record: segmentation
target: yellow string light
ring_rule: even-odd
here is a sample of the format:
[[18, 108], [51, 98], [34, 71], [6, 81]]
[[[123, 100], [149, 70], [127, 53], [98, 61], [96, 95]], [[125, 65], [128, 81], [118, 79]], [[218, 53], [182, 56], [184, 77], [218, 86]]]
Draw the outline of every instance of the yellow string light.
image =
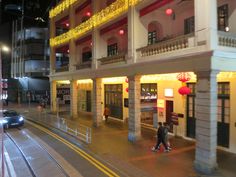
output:
[[[50, 46], [52, 47], [60, 45], [66, 43], [71, 39], [75, 39], [80, 37], [92, 29], [110, 21], [121, 14], [127, 11], [129, 6], [133, 6], [143, 0], [117, 0], [109, 6], [99, 12], [95, 14], [89, 19], [83, 23], [82, 23], [73, 29], [72, 29], [67, 32], [55, 37], [50, 39]], [[65, 1], [54, 8], [51, 15], [50, 18], [60, 13], [73, 4], [75, 0], [65, 0]]]

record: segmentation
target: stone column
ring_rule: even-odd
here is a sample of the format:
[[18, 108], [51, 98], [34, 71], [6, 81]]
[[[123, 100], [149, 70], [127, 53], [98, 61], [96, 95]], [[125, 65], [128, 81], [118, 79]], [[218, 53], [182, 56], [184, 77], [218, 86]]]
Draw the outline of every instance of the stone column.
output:
[[77, 103], [78, 95], [77, 84], [77, 80], [71, 80], [70, 83], [70, 114], [72, 118], [76, 118], [78, 115], [78, 108]]
[[92, 105], [93, 118], [93, 122], [95, 127], [99, 127], [101, 125], [102, 121], [102, 114], [103, 116], [102, 111], [102, 79], [100, 78], [96, 78], [94, 79], [93, 80], [93, 84]]
[[[134, 6], [130, 6], [128, 12], [128, 63], [131, 63], [136, 62], [137, 58], [137, 54], [136, 49], [146, 46], [147, 46], [148, 36], [148, 32], [146, 27], [141, 23], [140, 19], [139, 12]], [[143, 37], [140, 37], [141, 36]]]
[[57, 110], [57, 99], [56, 101], [57, 97], [57, 88], [56, 81], [50, 81], [50, 90], [51, 96], [50, 97], [51, 101], [50, 99], [51, 107], [51, 111], [55, 113]]
[[217, 160], [216, 162], [217, 156], [216, 152], [217, 144], [217, 87], [217, 83], [216, 78], [218, 71], [202, 71], [200, 72], [196, 72], [197, 76], [196, 95], [195, 105], [196, 125], [196, 141], [195, 164], [195, 168], [199, 171], [208, 174], [212, 173], [216, 169], [217, 165]]
[[140, 106], [140, 92], [141, 88], [140, 81], [140, 76], [128, 76], [129, 84], [129, 110], [128, 129], [128, 140], [132, 142], [134, 142], [140, 138], [141, 136], [141, 122], [140, 113], [141, 115]]
[[[50, 72], [51, 74], [55, 73], [56, 61], [55, 48], [50, 46]], [[50, 38], [54, 38], [56, 33], [55, 24], [55, 19], [53, 18], [51, 19], [50, 20]]]
[[50, 47], [50, 73], [53, 74], [55, 73], [56, 65], [56, 57], [55, 48], [54, 47]]
[[217, 32], [217, 0], [203, 0], [205, 1], [194, 0], [194, 4], [195, 20], [195, 31], [196, 41], [196, 45], [207, 45], [208, 49], [215, 49], [217, 45], [218, 41]]
[[[69, 71], [75, 71], [76, 69], [76, 45], [74, 39], [70, 39], [69, 44]], [[69, 13], [69, 19], [70, 29], [76, 28], [75, 27], [75, 20], [76, 18], [74, 6], [70, 6]]]

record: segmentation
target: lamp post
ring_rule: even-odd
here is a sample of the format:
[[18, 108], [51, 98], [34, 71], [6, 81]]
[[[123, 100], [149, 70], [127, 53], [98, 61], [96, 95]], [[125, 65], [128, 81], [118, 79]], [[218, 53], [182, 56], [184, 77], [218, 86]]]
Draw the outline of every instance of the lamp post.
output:
[[3, 102], [2, 87], [2, 52], [8, 52], [11, 50], [8, 47], [0, 43], [0, 130], [1, 138], [0, 136], [1, 140], [1, 166], [2, 170], [1, 172], [1, 176], [4, 176], [4, 135], [3, 114], [3, 104], [2, 100]]

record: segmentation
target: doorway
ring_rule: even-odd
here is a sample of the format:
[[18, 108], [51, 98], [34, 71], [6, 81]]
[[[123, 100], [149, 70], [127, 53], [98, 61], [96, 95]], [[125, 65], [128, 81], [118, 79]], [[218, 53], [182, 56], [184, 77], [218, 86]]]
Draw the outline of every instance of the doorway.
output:
[[92, 91], [88, 90], [86, 92], [86, 110], [87, 112], [91, 112], [91, 92]]
[[173, 126], [172, 119], [173, 105], [174, 105], [173, 101], [166, 100], [166, 121], [170, 128], [169, 131], [173, 133]]
[[110, 110], [110, 116], [119, 119], [123, 120], [123, 91], [122, 93], [123, 88], [122, 84], [106, 84], [104, 85], [105, 97], [105, 106], [109, 106], [108, 107]]

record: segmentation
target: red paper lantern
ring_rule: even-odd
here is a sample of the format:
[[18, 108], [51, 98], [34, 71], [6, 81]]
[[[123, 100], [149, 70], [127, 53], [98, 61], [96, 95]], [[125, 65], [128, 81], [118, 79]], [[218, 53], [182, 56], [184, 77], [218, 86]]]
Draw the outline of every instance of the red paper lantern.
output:
[[125, 82], [128, 83], [128, 78], [127, 79], [126, 77]]
[[191, 89], [186, 86], [182, 86], [184, 87], [179, 88], [178, 93], [179, 91], [179, 94], [183, 95], [187, 95], [191, 93]]
[[169, 8], [168, 9], [167, 8], [165, 12], [167, 16], [168, 14], [169, 16], [172, 15], [173, 11], [173, 9]]
[[129, 90], [127, 86], [126, 91], [127, 93]]
[[187, 72], [181, 72], [183, 73], [179, 73], [177, 76], [177, 79], [182, 82], [186, 82], [190, 80], [191, 79], [191, 75]]

